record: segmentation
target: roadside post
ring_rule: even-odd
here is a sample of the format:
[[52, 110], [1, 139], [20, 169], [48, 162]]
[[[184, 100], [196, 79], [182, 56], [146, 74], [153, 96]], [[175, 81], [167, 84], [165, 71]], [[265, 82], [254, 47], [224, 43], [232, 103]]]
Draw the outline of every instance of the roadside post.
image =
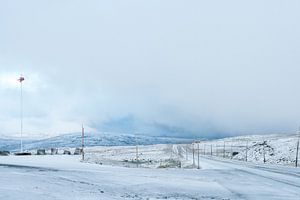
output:
[[230, 152], [231, 153], [230, 158], [233, 159], [233, 146], [231, 141], [231, 145]]
[[82, 123], [82, 142], [81, 140], [82, 144], [82, 153], [81, 151], [82, 157], [83, 162], [85, 158], [85, 157], [84, 153], [85, 155], [84, 150], [84, 128]]
[[248, 141], [247, 139], [246, 145], [246, 149], [245, 158], [246, 163], [248, 159], [247, 160], [248, 152]]
[[198, 162], [197, 169], [200, 169], [199, 161], [200, 157], [200, 151], [199, 146], [199, 142], [197, 142], [198, 156]]
[[[138, 144], [138, 140], [137, 135], [135, 136], [136, 142], [136, 163], [137, 169], [139, 166], [139, 153]], [[171, 156], [172, 158], [173, 145], [172, 146], [171, 152]]]
[[193, 166], [195, 166], [195, 154], [194, 141], [192, 144], [192, 152], [193, 162]]
[[265, 163], [266, 162], [265, 151], [265, 146], [263, 146], [263, 162]]
[[225, 142], [224, 140], [223, 153], [223, 158], [225, 158]]
[[296, 156], [295, 163], [295, 167], [298, 167], [298, 161], [299, 147], [300, 133], [300, 128], [299, 126], [298, 133], [298, 138], [296, 150]]
[[186, 144], [186, 160], [188, 160], [188, 144]]

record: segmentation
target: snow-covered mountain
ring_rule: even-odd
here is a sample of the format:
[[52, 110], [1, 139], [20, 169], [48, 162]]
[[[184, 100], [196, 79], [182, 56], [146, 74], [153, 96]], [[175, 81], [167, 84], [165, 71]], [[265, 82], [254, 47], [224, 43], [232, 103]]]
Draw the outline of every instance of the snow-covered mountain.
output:
[[[165, 137], [161, 137], [138, 135], [125, 134], [105, 133], [92, 133], [94, 134], [87, 133], [85, 136], [85, 146], [127, 146], [139, 144], [140, 145], [163, 144], [167, 144], [174, 143], [172, 144], [185, 143], [189, 143], [193, 141], [190, 139], [179, 138]], [[73, 147], [81, 147], [81, 133], [74, 133], [72, 134], [67, 134], [49, 138], [45, 139], [31, 140], [24, 140], [23, 145], [25, 150], [29, 150], [41, 148], [48, 149], [52, 148]], [[6, 139], [8, 138], [2, 139], [0, 137], [0, 150], [19, 151], [20, 141], [15, 139]]]

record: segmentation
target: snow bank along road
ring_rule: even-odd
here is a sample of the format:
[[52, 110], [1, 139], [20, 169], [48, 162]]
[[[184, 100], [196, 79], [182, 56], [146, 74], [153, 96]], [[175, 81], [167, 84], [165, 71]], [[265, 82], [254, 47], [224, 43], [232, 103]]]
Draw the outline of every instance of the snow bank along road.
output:
[[149, 169], [116, 167], [85, 163], [80, 163], [80, 157], [76, 156], [67, 156], [59, 155], [57, 156], [40, 156], [18, 157], [14, 156], [0, 157], [0, 199], [6, 200], [17, 199], [27, 200], [70, 199], [74, 200], [105, 199], [177, 199], [220, 199], [224, 200], [235, 199], [281, 199], [285, 200], [294, 199], [300, 200], [300, 169], [286, 167], [258, 166], [251, 164], [246, 165], [243, 163], [201, 157], [200, 161], [202, 169]]

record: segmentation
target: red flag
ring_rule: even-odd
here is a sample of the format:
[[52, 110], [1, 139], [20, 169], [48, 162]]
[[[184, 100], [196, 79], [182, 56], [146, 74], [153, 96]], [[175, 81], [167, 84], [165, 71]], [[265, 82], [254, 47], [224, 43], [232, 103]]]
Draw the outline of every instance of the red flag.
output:
[[20, 82], [24, 81], [25, 79], [25, 78], [21, 76], [18, 80]]

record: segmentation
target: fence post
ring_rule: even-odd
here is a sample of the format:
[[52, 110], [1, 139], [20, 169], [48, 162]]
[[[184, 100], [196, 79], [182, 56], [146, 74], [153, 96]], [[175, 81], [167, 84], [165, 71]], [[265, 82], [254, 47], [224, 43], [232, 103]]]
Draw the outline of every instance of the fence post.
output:
[[81, 140], [82, 144], [82, 148], [81, 151], [82, 149], [81, 155], [82, 153], [82, 161], [84, 161], [85, 157], [84, 148], [85, 144], [84, 146], [84, 128], [82, 123], [82, 139], [81, 137], [82, 141]]
[[186, 160], [188, 160], [188, 144], [186, 144]]
[[298, 134], [298, 138], [296, 150], [296, 154], [295, 167], [298, 167], [298, 159], [299, 147], [300, 133], [300, 128], [299, 126]]
[[197, 169], [200, 169], [199, 160], [200, 156], [199, 153], [200, 155], [199, 143], [198, 141], [197, 145], [198, 151], [198, 165]]
[[299, 139], [298, 139], [296, 151], [296, 157], [295, 166], [298, 167], [298, 159], [299, 145]]
[[225, 142], [224, 140], [223, 153], [223, 158], [225, 158]]
[[136, 145], [136, 160], [137, 168], [139, 163], [138, 150], [138, 145]]
[[230, 153], [231, 151], [231, 156], [230, 156], [232, 160], [233, 158], [233, 146], [231, 141], [231, 149]]
[[246, 149], [245, 158], [246, 163], [247, 162], [247, 158], [248, 154], [247, 156], [248, 152], [248, 141], [247, 139], [246, 145]]
[[193, 162], [193, 166], [195, 166], [195, 152], [194, 143], [191, 144], [193, 145], [192, 148]]
[[265, 146], [263, 146], [263, 162], [265, 163], [266, 162], [265, 153]]

